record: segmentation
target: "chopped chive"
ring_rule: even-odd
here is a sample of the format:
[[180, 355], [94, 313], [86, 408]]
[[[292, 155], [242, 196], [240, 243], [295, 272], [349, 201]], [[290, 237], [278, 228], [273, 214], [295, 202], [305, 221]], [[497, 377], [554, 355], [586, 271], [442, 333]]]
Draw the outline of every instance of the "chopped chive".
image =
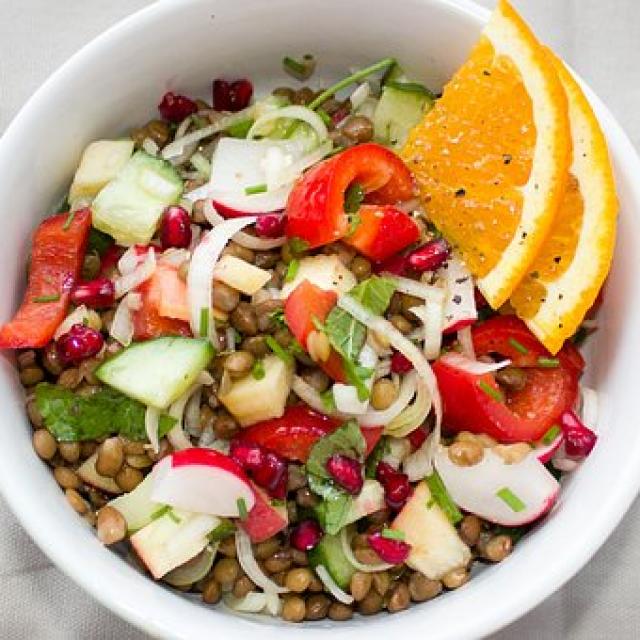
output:
[[328, 413], [332, 413], [336, 411], [336, 406], [334, 397], [333, 392], [331, 388], [330, 388], [320, 394], [321, 399], [324, 407]]
[[254, 379], [259, 380], [263, 379], [266, 374], [263, 361], [261, 360], [256, 360], [252, 368], [252, 375]]
[[285, 71], [294, 77], [299, 80], [306, 80], [313, 74], [316, 64], [315, 58], [310, 54], [303, 55], [302, 61], [297, 60], [289, 56], [285, 56], [283, 59], [283, 67]]
[[208, 308], [202, 307], [200, 313], [199, 332], [201, 337], [205, 337], [208, 336], [209, 330], [209, 321], [210, 313]]
[[271, 506], [276, 507], [281, 507], [286, 506], [286, 501], [281, 499], [275, 499], [275, 498], [270, 500], [270, 502]]
[[388, 528], [384, 528], [381, 532], [381, 537], [392, 540], [401, 540], [401, 541], [405, 539], [405, 532], [397, 530]]
[[290, 262], [287, 268], [287, 271], [285, 275], [285, 282], [290, 282], [294, 280], [298, 272], [300, 265], [300, 261], [294, 257]]
[[244, 521], [245, 520], [246, 520], [248, 516], [248, 512], [246, 503], [245, 499], [241, 497], [237, 499], [237, 506], [239, 514], [240, 519]]
[[548, 431], [546, 432], [542, 438], [542, 442], [546, 445], [548, 445], [552, 443], [560, 433], [562, 431], [558, 425], [552, 425]]
[[168, 505], [164, 505], [155, 511], [151, 514], [151, 519], [152, 521], [157, 519], [161, 517], [170, 511], [172, 509]]
[[327, 89], [323, 92], [307, 105], [308, 108], [314, 110], [330, 98], [337, 92], [349, 86], [362, 80], [375, 73], [395, 64], [394, 58], [386, 58], [345, 78]]
[[287, 351], [277, 342], [273, 336], [267, 335], [265, 339], [266, 343], [273, 353], [287, 364], [293, 364], [293, 356]]
[[288, 70], [293, 71], [297, 73], [303, 73], [305, 69], [304, 64], [286, 55], [283, 59], [283, 65], [287, 71]]
[[525, 503], [517, 496], [507, 487], [503, 487], [498, 491], [496, 492], [496, 496], [505, 502], [513, 511], [517, 513], [523, 511], [526, 507]]
[[222, 540], [227, 538], [235, 532], [236, 528], [234, 524], [229, 520], [224, 519], [213, 531], [209, 532], [208, 538], [211, 543], [218, 542]]
[[309, 242], [301, 238], [294, 236], [289, 239], [288, 242], [289, 248], [294, 256], [298, 257], [303, 254], [307, 251], [309, 247]]
[[70, 211], [62, 227], [62, 231], [67, 231], [70, 227], [72, 223], [75, 216], [75, 211]]
[[46, 295], [35, 297], [31, 300], [35, 303], [44, 303], [55, 302], [60, 300], [60, 294], [52, 294], [50, 295]]
[[239, 121], [227, 127], [226, 131], [231, 137], [236, 138], [242, 139], [246, 138], [248, 132], [252, 126], [255, 120], [247, 118]]
[[167, 514], [172, 521], [177, 524], [181, 523], [181, 518], [178, 517], [173, 510], [174, 509], [169, 509], [167, 513]]
[[492, 387], [486, 382], [484, 380], [480, 380], [477, 384], [480, 389], [487, 395], [493, 399], [499, 402], [504, 402], [505, 400], [504, 396], [499, 390]]
[[508, 342], [512, 346], [520, 353], [526, 355], [529, 353], [529, 349], [528, 349], [517, 340], [514, 338], [509, 338]]
[[558, 358], [554, 358], [538, 357], [537, 362], [538, 366], [545, 368], [555, 368], [559, 366], [560, 362]]
[[434, 470], [433, 473], [425, 478], [428, 487], [431, 493], [432, 499], [438, 504], [449, 520], [454, 525], [461, 521], [463, 516], [448, 492], [438, 472]]
[[332, 120], [328, 113], [323, 109], [322, 108], [318, 108], [316, 113], [320, 116], [323, 121], [327, 126], [331, 125], [332, 121]]
[[384, 86], [392, 88], [401, 91], [426, 96], [432, 100], [436, 99], [435, 94], [422, 84], [413, 82], [400, 82], [391, 80], [386, 82]]
[[253, 195], [263, 193], [267, 191], [267, 185], [263, 183], [264, 184], [259, 184], [246, 187], [244, 191], [246, 195]]
[[355, 182], [348, 187], [345, 193], [344, 202], [344, 209], [345, 213], [355, 214], [359, 210], [364, 199], [365, 193], [363, 187], [359, 183]]

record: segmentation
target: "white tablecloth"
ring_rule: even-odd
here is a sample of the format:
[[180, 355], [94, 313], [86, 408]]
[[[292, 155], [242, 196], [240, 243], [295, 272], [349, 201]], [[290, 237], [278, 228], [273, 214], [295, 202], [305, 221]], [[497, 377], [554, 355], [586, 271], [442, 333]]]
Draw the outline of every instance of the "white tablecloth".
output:
[[[634, 0], [514, 0], [543, 37], [576, 68], [610, 106], [637, 145], [640, 140], [640, 1]], [[137, 639], [146, 637], [107, 611], [54, 567], [25, 534], [4, 503], [0, 502], [0, 638], [9, 640], [74, 639]], [[616, 532], [584, 570], [559, 592], [524, 618], [494, 637], [498, 640], [568, 639], [595, 640], [610, 638], [622, 640], [640, 637], [640, 611], [637, 588], [640, 565], [640, 509], [637, 502]], [[50, 73], [84, 43], [126, 14], [148, 4], [149, 0], [0, 0], [0, 132], [4, 129], [24, 101]], [[489, 7], [493, 0], [480, 0]]]

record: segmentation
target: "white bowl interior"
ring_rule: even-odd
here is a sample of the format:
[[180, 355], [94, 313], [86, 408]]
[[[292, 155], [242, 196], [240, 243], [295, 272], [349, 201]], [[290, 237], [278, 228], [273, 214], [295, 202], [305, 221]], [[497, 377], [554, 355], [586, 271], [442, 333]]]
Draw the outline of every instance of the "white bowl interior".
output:
[[[10, 318], [22, 292], [29, 233], [65, 192], [84, 145], [97, 138], [118, 136], [154, 115], [159, 96], [168, 88], [209, 98], [211, 78], [247, 76], [256, 81], [257, 92], [292, 81], [281, 72], [281, 56], [313, 52], [320, 62], [311, 86], [321, 86], [382, 57], [395, 56], [413, 76], [438, 89], [465, 57], [477, 36], [487, 12], [465, 0], [398, 0], [391, 2], [364, 0], [268, 0], [191, 0], [160, 3], [118, 25], [72, 59], [32, 98], [0, 142], [0, 202], [4, 203], [0, 320]], [[487, 633], [513, 620], [555, 590], [587, 561], [621, 518], [637, 490], [640, 477], [640, 433], [634, 426], [633, 372], [640, 339], [634, 327], [640, 318], [640, 285], [634, 275], [634, 258], [640, 251], [640, 224], [635, 214], [640, 198], [636, 181], [639, 163], [626, 137], [598, 99], [591, 96], [610, 141], [617, 172], [622, 215], [616, 263], [607, 288], [606, 309], [590, 361], [589, 381], [602, 393], [601, 439], [592, 457], [566, 484], [560, 504], [546, 522], [519, 544], [516, 553], [500, 565], [479, 572], [465, 588], [395, 616], [381, 616], [332, 625], [320, 622], [304, 629], [307, 634], [349, 632], [351, 637], [383, 638], [394, 632], [428, 633], [430, 638], [467, 638]], [[206, 607], [154, 584], [97, 542], [93, 534], [68, 507], [47, 468], [33, 455], [22, 395], [10, 357], [3, 355], [0, 367], [0, 396], [3, 406], [4, 447], [0, 450], [0, 487], [26, 529], [57, 564], [106, 605], [149, 632], [165, 637], [198, 638], [219, 630], [231, 631], [240, 639], [259, 631], [264, 639], [297, 635], [301, 629], [272, 620], [245, 620], [229, 614], [223, 607]]]

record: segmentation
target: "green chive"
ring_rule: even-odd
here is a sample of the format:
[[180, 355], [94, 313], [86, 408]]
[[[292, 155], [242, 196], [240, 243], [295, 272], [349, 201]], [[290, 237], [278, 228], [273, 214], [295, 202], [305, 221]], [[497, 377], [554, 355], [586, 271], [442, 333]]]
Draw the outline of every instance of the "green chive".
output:
[[294, 257], [290, 262], [287, 268], [287, 271], [285, 275], [285, 282], [290, 282], [294, 280], [298, 272], [300, 265], [300, 261]]
[[434, 470], [433, 473], [425, 478], [428, 487], [431, 493], [432, 499], [438, 504], [449, 520], [454, 525], [461, 521], [463, 517], [457, 506], [448, 492], [438, 472]]
[[363, 187], [358, 183], [354, 181], [348, 188], [345, 194], [344, 203], [344, 212], [353, 214], [357, 213], [364, 199], [365, 193]]
[[298, 257], [303, 254], [307, 251], [309, 247], [309, 243], [305, 240], [301, 238], [293, 236], [288, 241], [289, 248], [294, 256]]
[[554, 441], [561, 431], [560, 427], [557, 425], [552, 425], [542, 438], [543, 444], [548, 445]]
[[255, 380], [260, 380], [264, 378], [266, 374], [263, 361], [261, 360], [256, 360], [252, 368], [252, 375]]
[[316, 113], [320, 116], [324, 123], [328, 126], [332, 124], [332, 120], [328, 113], [323, 109], [322, 108], [318, 108]]
[[235, 532], [236, 528], [234, 524], [229, 520], [224, 519], [213, 531], [211, 531], [208, 536], [209, 540], [211, 543], [218, 542], [222, 540], [227, 538]]
[[62, 231], [67, 231], [70, 227], [75, 216], [75, 211], [70, 211], [62, 227]]
[[209, 321], [210, 313], [208, 308], [202, 307], [200, 313], [199, 332], [201, 337], [207, 337], [209, 332]]
[[151, 514], [151, 519], [152, 521], [157, 519], [161, 517], [170, 511], [172, 509], [168, 505], [164, 505], [155, 511]]
[[276, 507], [283, 507], [287, 504], [285, 500], [277, 499], [271, 499], [270, 502], [271, 506]]
[[379, 72], [396, 63], [393, 58], [386, 58], [378, 62], [347, 77], [327, 89], [306, 106], [313, 111], [340, 90], [360, 81], [377, 72]]
[[328, 413], [334, 413], [337, 407], [336, 406], [334, 397], [333, 392], [331, 388], [330, 388], [320, 394], [321, 399], [324, 407]]
[[514, 338], [509, 338], [508, 342], [512, 346], [519, 352], [522, 354], [527, 355], [529, 352], [529, 350], [517, 340]]
[[244, 191], [246, 195], [253, 195], [267, 192], [267, 185], [263, 183], [264, 184], [259, 184], [246, 187]]
[[413, 82], [406, 82], [390, 81], [392, 80], [386, 82], [384, 86], [405, 92], [412, 93], [429, 97], [431, 100], [435, 100], [436, 96], [428, 88], [421, 84]]
[[299, 73], [303, 73], [305, 69], [304, 64], [288, 56], [283, 58], [283, 65], [286, 70], [290, 70]]
[[309, 54], [305, 54], [301, 62], [289, 56], [285, 56], [283, 59], [283, 67], [285, 71], [294, 77], [299, 80], [306, 80], [313, 74], [316, 64], [315, 58]]
[[405, 532], [388, 528], [384, 528], [381, 532], [381, 537], [392, 540], [401, 540], [401, 541], [405, 539]]
[[538, 357], [537, 362], [538, 366], [545, 368], [557, 368], [560, 364], [559, 358], [554, 358]]
[[245, 520], [246, 520], [248, 516], [248, 512], [246, 502], [244, 498], [238, 498], [237, 501], [237, 506], [239, 514], [240, 519], [244, 521]]
[[505, 502], [513, 511], [517, 513], [523, 511], [526, 507], [525, 503], [517, 496], [507, 487], [502, 488], [496, 492], [496, 496]]
[[265, 339], [266, 343], [273, 353], [287, 364], [293, 364], [293, 356], [287, 351], [277, 342], [273, 336], [267, 335]]
[[35, 297], [31, 300], [35, 303], [44, 303], [55, 302], [60, 300], [60, 294], [52, 294], [50, 295], [46, 295]]
[[167, 514], [172, 521], [177, 524], [181, 523], [181, 518], [178, 517], [172, 509], [169, 509], [167, 513]]
[[248, 132], [254, 123], [254, 119], [244, 119], [231, 125], [227, 127], [226, 131], [231, 137], [236, 138], [242, 139], [246, 138]]
[[483, 379], [478, 382], [478, 387], [487, 395], [493, 399], [499, 402], [504, 403], [505, 399], [503, 395], [499, 390], [494, 388], [487, 383]]

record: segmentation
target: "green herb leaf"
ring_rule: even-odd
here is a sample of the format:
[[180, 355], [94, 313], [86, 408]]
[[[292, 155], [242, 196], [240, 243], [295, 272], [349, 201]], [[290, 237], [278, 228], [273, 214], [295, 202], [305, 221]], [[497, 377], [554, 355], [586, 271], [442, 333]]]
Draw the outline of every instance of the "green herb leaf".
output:
[[293, 356], [278, 343], [273, 336], [267, 335], [265, 339], [267, 345], [275, 355], [285, 362], [287, 365], [293, 364]]
[[[110, 435], [119, 434], [132, 440], [141, 441], [147, 440], [145, 425], [145, 409], [144, 405], [110, 388], [104, 388], [97, 391], [90, 396], [81, 396], [66, 388], [48, 383], [41, 383], [36, 387], [35, 394], [36, 405], [43, 418], [46, 427], [59, 442], [74, 442], [99, 439]], [[162, 414], [159, 423], [159, 437], [166, 435], [176, 423], [175, 418]]]
[[232, 521], [225, 518], [214, 530], [209, 533], [208, 538], [211, 543], [218, 542], [225, 539], [229, 537], [235, 533], [236, 528]]
[[247, 118], [249, 119], [244, 119], [232, 124], [227, 127], [226, 131], [230, 136], [234, 138], [245, 139], [249, 130], [252, 126], [255, 120]]
[[325, 124], [325, 125], [330, 126], [332, 122], [332, 120], [328, 113], [323, 109], [319, 108], [318, 108], [316, 112], [321, 118]]
[[294, 280], [299, 270], [300, 262], [296, 257], [289, 262], [285, 276], [285, 282], [290, 282]]
[[561, 432], [561, 428], [557, 425], [552, 425], [548, 431], [543, 435], [542, 440], [543, 444], [548, 445], [552, 443]]
[[480, 389], [487, 395], [496, 401], [504, 403], [505, 399], [503, 394], [499, 390], [494, 388], [487, 383], [483, 380], [479, 380], [477, 384]]
[[296, 236], [289, 238], [288, 243], [289, 248], [292, 254], [296, 257], [300, 257], [307, 251], [309, 247], [309, 243], [305, 240]]
[[266, 373], [263, 361], [261, 360], [256, 360], [252, 368], [251, 372], [254, 379], [259, 380], [263, 379], [265, 377]]
[[321, 478], [331, 478], [325, 467], [327, 460], [335, 454], [342, 454], [363, 461], [366, 448], [366, 443], [358, 424], [354, 421], [349, 421], [333, 432], [319, 439], [312, 448], [307, 463], [307, 471]]
[[242, 521], [246, 520], [248, 516], [248, 511], [245, 499], [241, 497], [237, 499], [237, 505], [239, 516]]
[[376, 479], [376, 472], [378, 464], [386, 454], [390, 452], [390, 445], [387, 436], [382, 436], [366, 460], [365, 473], [365, 478]]
[[334, 397], [333, 392], [331, 388], [330, 388], [320, 394], [321, 399], [324, 407], [328, 413], [332, 413], [336, 411], [336, 406]]
[[345, 213], [352, 214], [357, 213], [361, 206], [364, 199], [365, 193], [363, 187], [358, 183], [354, 181], [348, 188], [345, 194], [344, 201], [344, 209]]
[[517, 340], [514, 338], [509, 338], [508, 342], [512, 346], [520, 353], [526, 355], [529, 353], [529, 349], [528, 349]]
[[463, 516], [447, 490], [438, 472], [434, 470], [432, 474], [426, 477], [426, 482], [431, 493], [432, 497], [446, 515], [450, 522], [454, 525], [461, 521]]
[[505, 502], [509, 507], [513, 511], [517, 513], [523, 511], [526, 507], [525, 503], [507, 487], [503, 487], [498, 491], [496, 492], [496, 496]]
[[322, 478], [309, 474], [309, 486], [312, 491], [324, 499], [315, 509], [315, 514], [323, 528], [328, 534], [333, 535], [337, 534], [346, 524], [353, 504], [353, 498], [343, 490], [335, 486], [331, 480]]
[[259, 184], [246, 187], [244, 191], [246, 195], [253, 195], [267, 192], [267, 185], [263, 183], [264, 184]]
[[388, 528], [384, 528], [381, 532], [381, 537], [392, 540], [398, 540], [402, 541], [405, 540], [405, 533], [402, 531]]
[[286, 320], [283, 308], [278, 308], [271, 313], [270, 318], [278, 327], [283, 328], [287, 328]]

